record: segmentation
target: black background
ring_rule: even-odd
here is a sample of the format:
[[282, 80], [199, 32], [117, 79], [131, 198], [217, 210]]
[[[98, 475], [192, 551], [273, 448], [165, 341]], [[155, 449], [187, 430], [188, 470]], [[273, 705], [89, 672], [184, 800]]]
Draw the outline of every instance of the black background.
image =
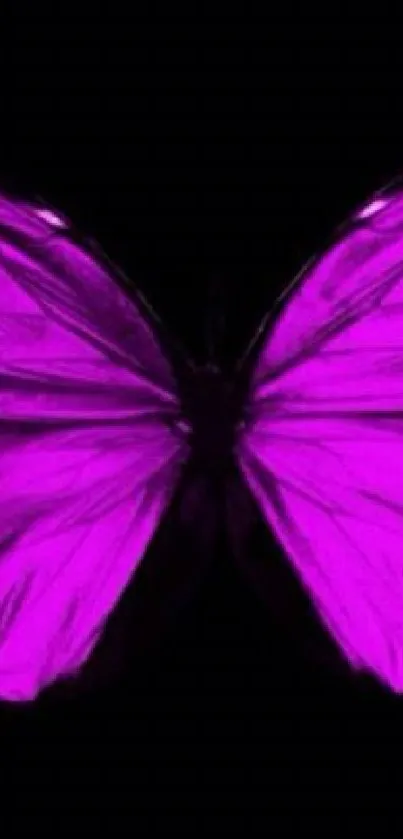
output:
[[[242, 5], [222, 14], [199, 7], [187, 13], [161, 10], [77, 14], [64, 9], [53, 20], [39, 10], [19, 15], [12, 23], [3, 69], [0, 151], [0, 173], [4, 186], [29, 194], [39, 194], [72, 218], [79, 229], [93, 237], [142, 289], [167, 326], [199, 362], [206, 358], [206, 319], [212, 287], [218, 289], [220, 312], [226, 315], [219, 350], [222, 364], [231, 364], [245, 348], [259, 322], [279, 293], [358, 203], [402, 171], [403, 107], [399, 57], [400, 25], [384, 27], [379, 17], [348, 17], [329, 8], [320, 20], [315, 13], [253, 16]], [[136, 652], [136, 633], [143, 619], [151, 625], [158, 609], [152, 583], [144, 581], [144, 600], [129, 595], [114, 622], [110, 647], [102, 654], [117, 671], [113, 681], [74, 697], [51, 692], [33, 708], [2, 708], [2, 737], [11, 741], [18, 778], [28, 775], [34, 800], [53, 784], [74, 810], [76, 787], [100, 806], [101, 789], [130, 803], [129, 827], [139, 830], [140, 809], [146, 822], [177, 805], [183, 814], [196, 803], [200, 828], [225, 825], [212, 815], [213, 801], [248, 834], [239, 814], [258, 804], [267, 812], [298, 813], [331, 805], [341, 810], [351, 798], [365, 811], [369, 798], [382, 798], [392, 773], [398, 781], [402, 699], [389, 695], [368, 678], [353, 680], [305, 655], [312, 623], [288, 573], [277, 570], [265, 605], [241, 573], [221, 533], [202, 580], [189, 589], [147, 651]], [[151, 562], [172, 561], [178, 591], [187, 565], [205, 560], [200, 539], [172, 524], [155, 545]], [[284, 562], [257, 522], [250, 549], [276, 568]]]

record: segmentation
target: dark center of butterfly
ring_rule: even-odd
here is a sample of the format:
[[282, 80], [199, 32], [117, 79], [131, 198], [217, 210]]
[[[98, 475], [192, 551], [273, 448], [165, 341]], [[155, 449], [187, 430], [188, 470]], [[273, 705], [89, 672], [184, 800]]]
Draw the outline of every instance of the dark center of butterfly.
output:
[[237, 413], [231, 389], [222, 373], [217, 367], [208, 366], [199, 370], [193, 377], [188, 393], [188, 414], [192, 427], [192, 434], [191, 443], [193, 454], [204, 470], [217, 471], [230, 462], [234, 442]]

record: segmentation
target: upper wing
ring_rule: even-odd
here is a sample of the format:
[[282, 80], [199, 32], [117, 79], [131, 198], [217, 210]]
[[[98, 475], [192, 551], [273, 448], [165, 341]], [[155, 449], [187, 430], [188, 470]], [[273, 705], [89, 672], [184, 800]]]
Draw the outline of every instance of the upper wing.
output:
[[354, 668], [371, 671], [396, 691], [403, 691], [403, 191], [377, 196], [357, 213], [330, 250], [302, 275], [264, 344], [253, 376], [248, 407], [249, 417], [238, 441], [238, 457], [244, 475], [268, 523], [273, 527], [323, 619]]
[[141, 559], [173, 491], [178, 471], [188, 452], [172, 370], [138, 305], [108, 268], [65, 233], [65, 222], [53, 213], [0, 196], [0, 697], [10, 700], [33, 699], [51, 680], [78, 670], [95, 645], [105, 621]]

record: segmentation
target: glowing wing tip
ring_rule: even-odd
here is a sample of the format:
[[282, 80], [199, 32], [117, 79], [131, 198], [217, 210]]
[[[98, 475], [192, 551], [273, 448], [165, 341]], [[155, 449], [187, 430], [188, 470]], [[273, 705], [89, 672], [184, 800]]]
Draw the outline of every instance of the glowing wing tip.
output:
[[48, 209], [40, 208], [35, 211], [37, 215], [52, 226], [59, 228], [66, 228], [67, 224], [59, 217], [52, 211]]
[[358, 218], [368, 218], [374, 215], [380, 210], [387, 205], [388, 201], [385, 199], [374, 199], [361, 210], [358, 214]]

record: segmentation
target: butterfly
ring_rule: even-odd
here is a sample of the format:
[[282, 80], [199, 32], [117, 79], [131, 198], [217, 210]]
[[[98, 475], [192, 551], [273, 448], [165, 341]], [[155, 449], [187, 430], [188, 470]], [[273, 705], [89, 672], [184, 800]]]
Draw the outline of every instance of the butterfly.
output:
[[403, 689], [403, 189], [395, 186], [381, 191], [358, 208], [335, 234], [332, 244], [306, 266], [278, 299], [275, 312], [268, 313], [228, 382], [213, 365], [201, 369], [179, 355], [145, 298], [99, 250], [77, 235], [70, 221], [54, 209], [3, 194], [0, 198], [0, 698], [12, 702], [35, 700], [47, 686], [77, 675], [100, 642], [107, 621], [147, 553], [177, 487], [189, 471], [220, 481], [231, 458], [266, 523], [284, 549], [284, 559], [304, 586], [317, 613], [353, 671], [369, 672], [395, 693]]

